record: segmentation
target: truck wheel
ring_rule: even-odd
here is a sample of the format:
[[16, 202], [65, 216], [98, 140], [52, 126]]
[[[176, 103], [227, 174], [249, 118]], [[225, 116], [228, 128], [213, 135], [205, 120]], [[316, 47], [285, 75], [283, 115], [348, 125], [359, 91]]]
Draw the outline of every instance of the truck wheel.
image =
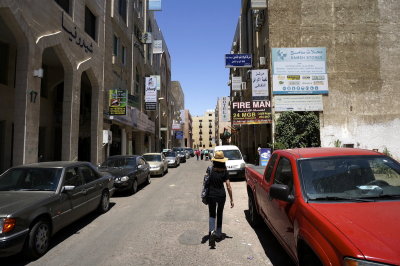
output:
[[324, 266], [318, 257], [309, 246], [305, 245], [300, 246], [298, 253], [299, 252], [298, 256], [299, 258], [299, 265], [302, 266]]
[[258, 227], [261, 223], [261, 218], [257, 211], [255, 204], [253, 195], [249, 193], [248, 197], [248, 201], [249, 217], [250, 223], [252, 227]]

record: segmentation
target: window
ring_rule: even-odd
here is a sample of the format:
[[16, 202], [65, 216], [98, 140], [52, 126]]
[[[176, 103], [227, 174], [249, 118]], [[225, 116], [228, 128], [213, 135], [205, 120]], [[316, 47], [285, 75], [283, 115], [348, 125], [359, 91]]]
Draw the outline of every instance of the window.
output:
[[209, 143], [209, 147], [212, 147], [212, 145], [213, 144]]
[[86, 166], [81, 166], [80, 165], [79, 170], [86, 183], [89, 183], [96, 180], [98, 177], [97, 175], [90, 167]]
[[136, 68], [136, 73], [135, 88], [135, 94], [138, 95], [140, 94], [140, 76], [138, 68]]
[[202, 121], [203, 120], [199, 120], [200, 124]]
[[119, 4], [118, 9], [119, 13], [125, 23], [127, 20], [127, 0], [119, 0]]
[[268, 165], [267, 172], [266, 170], [265, 175], [264, 177], [267, 182], [270, 182], [270, 177], [271, 179], [272, 172], [274, 168], [275, 163], [278, 156], [279, 155], [275, 154], [271, 157], [269, 164]]
[[69, 2], [71, 1], [67, 0], [55, 0], [56, 3], [64, 10], [69, 14], [70, 14], [70, 4]]
[[8, 44], [0, 42], [0, 84], [8, 85], [8, 74], [9, 56], [9, 48]]
[[85, 31], [88, 35], [92, 37], [93, 40], [96, 40], [96, 17], [86, 5], [85, 10]]
[[125, 65], [126, 63], [126, 49], [123, 45], [122, 47], [122, 64]]
[[65, 175], [65, 180], [64, 185], [67, 186], [79, 186], [84, 184], [82, 177], [78, 174], [78, 169], [76, 168], [70, 168], [66, 170]]
[[286, 158], [282, 157], [279, 161], [276, 172], [275, 177], [274, 183], [277, 184], [287, 185], [289, 187], [289, 191], [291, 191], [292, 193], [293, 187], [293, 176], [290, 161]]
[[212, 116], [211, 112], [209, 115], [210, 116]]
[[113, 55], [117, 57], [118, 56], [119, 48], [119, 38], [115, 35], [114, 34], [113, 41]]

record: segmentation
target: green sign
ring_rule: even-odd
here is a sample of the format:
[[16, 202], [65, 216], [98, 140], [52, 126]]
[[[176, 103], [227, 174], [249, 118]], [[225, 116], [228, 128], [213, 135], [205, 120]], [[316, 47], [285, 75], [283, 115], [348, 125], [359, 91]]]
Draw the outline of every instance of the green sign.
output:
[[109, 91], [109, 114], [110, 116], [119, 115], [126, 115], [126, 110], [128, 99], [128, 92], [127, 90], [119, 89], [112, 89], [110, 90]]

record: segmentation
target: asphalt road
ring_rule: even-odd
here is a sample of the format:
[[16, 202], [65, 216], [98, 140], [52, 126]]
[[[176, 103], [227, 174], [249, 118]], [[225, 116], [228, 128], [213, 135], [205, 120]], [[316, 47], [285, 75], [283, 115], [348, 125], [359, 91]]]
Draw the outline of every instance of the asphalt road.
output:
[[46, 255], [35, 261], [27, 261], [20, 256], [16, 256], [0, 259], [0, 265], [52, 265], [57, 266], [72, 265], [195, 265], [293, 265], [275, 238], [265, 226], [255, 230], [250, 226], [246, 218], [247, 210], [247, 197], [245, 181], [232, 181], [235, 207], [231, 209], [227, 200], [224, 212], [223, 231], [228, 237], [217, 243], [215, 250], [208, 247], [208, 207], [202, 204], [200, 197], [202, 182], [205, 171], [210, 162], [200, 161], [192, 158], [177, 168], [170, 168], [169, 173], [162, 177], [154, 177], [150, 185], [142, 187], [135, 195], [130, 196], [122, 194], [118, 194], [111, 198], [111, 209], [104, 215], [91, 214], [83, 218], [56, 234], [52, 240], [51, 248]]

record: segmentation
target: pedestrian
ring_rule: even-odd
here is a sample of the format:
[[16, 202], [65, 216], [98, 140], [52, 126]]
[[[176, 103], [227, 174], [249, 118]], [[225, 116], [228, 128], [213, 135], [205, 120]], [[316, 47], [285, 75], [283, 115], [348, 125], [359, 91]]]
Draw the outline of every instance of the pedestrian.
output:
[[195, 153], [197, 160], [199, 160], [200, 151], [198, 150], [196, 150]]
[[225, 162], [229, 159], [224, 157], [223, 151], [217, 151], [215, 154], [213, 159], [211, 159], [213, 165], [207, 168], [207, 173], [209, 176], [208, 205], [209, 209], [209, 244], [212, 248], [215, 247], [215, 241], [223, 239], [224, 235], [222, 232], [222, 225], [224, 205], [226, 200], [226, 194], [224, 184], [225, 183], [230, 199], [230, 205], [232, 209], [234, 207], [232, 191]]
[[203, 160], [204, 154], [204, 150], [201, 150], [201, 160]]
[[207, 149], [205, 150], [204, 151], [205, 160], [208, 161], [209, 157], [209, 152]]

